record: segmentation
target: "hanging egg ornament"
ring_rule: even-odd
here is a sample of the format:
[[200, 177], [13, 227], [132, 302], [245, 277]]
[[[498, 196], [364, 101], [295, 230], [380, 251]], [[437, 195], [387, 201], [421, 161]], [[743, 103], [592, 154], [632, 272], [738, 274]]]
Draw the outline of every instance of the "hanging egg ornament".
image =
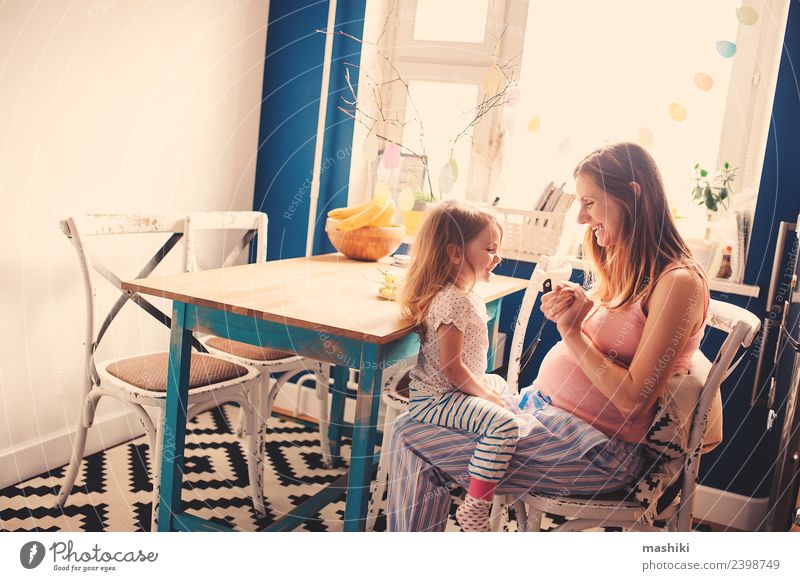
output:
[[748, 6], [744, 6], [736, 9], [736, 15], [739, 22], [743, 25], [747, 26], [751, 26], [755, 24], [759, 19], [759, 15], [757, 11], [752, 7]]
[[668, 110], [670, 117], [675, 121], [680, 122], [685, 120], [687, 116], [687, 112], [685, 108], [680, 104], [672, 101], [669, 105]]
[[442, 168], [439, 175], [439, 184], [440, 192], [443, 194], [449, 193], [453, 188], [458, 176], [458, 169], [457, 162], [451, 158]]
[[731, 58], [735, 55], [737, 48], [736, 44], [732, 42], [724, 40], [716, 41], [716, 48], [718, 53], [724, 58]]
[[398, 207], [401, 211], [406, 212], [412, 210], [415, 204], [415, 198], [413, 193], [410, 187], [406, 186], [400, 191], [397, 202]]
[[382, 161], [383, 166], [390, 170], [398, 167], [400, 160], [400, 150], [396, 143], [388, 142], [383, 154]]
[[694, 76], [694, 81], [696, 85], [700, 90], [704, 91], [708, 91], [712, 88], [714, 83], [712, 78], [708, 74], [704, 73], [696, 73]]

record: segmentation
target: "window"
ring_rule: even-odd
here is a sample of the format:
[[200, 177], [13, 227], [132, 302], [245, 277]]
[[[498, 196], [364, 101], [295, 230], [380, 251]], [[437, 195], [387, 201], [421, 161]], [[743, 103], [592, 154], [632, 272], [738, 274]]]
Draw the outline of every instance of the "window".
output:
[[614, 0], [605, 2], [560, 2], [553, 0], [529, 4], [520, 81], [521, 100], [507, 118], [510, 137], [500, 181], [505, 185], [506, 204], [526, 208], [547, 181], [572, 185], [571, 172], [581, 157], [604, 143], [631, 141], [645, 145], [657, 161], [680, 229], [687, 238], [703, 238], [706, 218], [705, 210], [690, 199], [694, 163], [713, 171], [727, 161], [737, 168], [732, 204], [752, 212], [759, 181], [781, 43], [787, 4], [775, 12], [777, 3], [745, 2], [749, 10], [736, 16], [743, 3], [735, 0], [689, 3]]
[[[398, 74], [409, 84], [390, 83], [386, 98], [404, 124], [390, 136], [413, 149], [419, 145], [420, 133], [416, 120], [422, 121], [433, 181], [450, 156], [450, 143], [481, 95], [480, 89], [495, 56], [512, 63], [520, 94], [516, 103], [492, 110], [461, 139], [453, 152], [460, 174], [450, 197], [489, 201], [501, 194], [503, 205], [529, 210], [547, 182], [566, 183], [566, 190], [573, 191], [572, 169], [584, 155], [606, 142], [634, 141], [646, 146], [659, 164], [679, 227], [686, 238], [703, 238], [707, 212], [690, 199], [694, 163], [713, 171], [726, 161], [738, 169], [733, 189], [732, 207], [753, 212], [760, 178], [789, 0], [711, 0], [703, 2], [616, 0], [593, 2], [573, 0], [470, 0], [397, 0], [389, 20], [375, 18], [382, 49], [396, 70], [383, 71], [384, 81]], [[732, 235], [729, 222], [718, 226], [723, 239], [736, 244], [735, 218]], [[418, 112], [411, 110], [409, 93]]]
[[461, 0], [417, 0], [416, 9], [412, 11], [414, 16], [411, 38], [416, 41], [452, 42], [461, 43], [483, 44], [486, 38], [486, 28], [489, 5], [489, 0], [479, 0], [465, 3]]
[[[481, 201], [487, 197], [492, 174], [500, 165], [492, 163], [491, 144], [496, 142], [502, 110], [497, 106], [473, 124], [476, 108], [484, 97], [484, 81], [495, 58], [508, 59], [509, 54], [520, 55], [523, 40], [522, 27], [526, 6], [525, 2], [498, 0], [399, 0], [393, 3], [368, 3], [364, 35], [367, 42], [362, 53], [359, 104], [373, 112], [365, 119], [377, 118], [380, 134], [400, 144], [404, 151], [424, 155], [430, 170], [431, 183], [423, 193], [439, 197], [438, 176], [453, 157], [459, 177], [446, 196]], [[365, 174], [375, 173], [356, 147], [351, 178], [351, 190], [364, 192], [366, 198], [376, 186]], [[518, 24], [516, 34], [510, 34], [507, 27], [511, 13]], [[360, 125], [354, 137], [355, 144], [366, 137], [367, 129]], [[388, 18], [384, 10], [394, 7]], [[380, 94], [373, 90], [377, 84], [381, 87]], [[377, 49], [368, 43], [378, 41]]]

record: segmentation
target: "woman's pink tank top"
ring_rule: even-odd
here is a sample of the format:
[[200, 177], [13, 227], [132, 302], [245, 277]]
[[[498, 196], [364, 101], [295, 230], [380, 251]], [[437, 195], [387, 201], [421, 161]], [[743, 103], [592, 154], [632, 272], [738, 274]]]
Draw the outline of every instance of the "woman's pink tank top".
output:
[[[553, 405], [565, 410], [592, 425], [610, 437], [616, 437], [631, 443], [638, 443], [642, 441], [652, 421], [652, 412], [630, 419], [622, 415], [617, 409], [593, 384], [591, 380], [581, 369], [577, 361], [565, 344], [561, 340], [548, 353], [542, 362], [539, 374], [534, 383], [536, 389], [551, 397]], [[595, 347], [621, 365], [629, 366], [640, 342], [647, 316], [643, 312], [643, 298], [617, 311], [611, 311], [598, 304], [594, 306], [582, 324], [582, 331], [591, 341]], [[705, 325], [692, 335], [676, 358], [673, 375], [687, 373], [693, 354], [698, 348], [704, 333]], [[707, 280], [703, 277], [704, 318], [707, 314], [710, 299]], [[674, 266], [665, 270], [663, 274], [681, 266]], [[691, 321], [685, 331], [691, 334]]]

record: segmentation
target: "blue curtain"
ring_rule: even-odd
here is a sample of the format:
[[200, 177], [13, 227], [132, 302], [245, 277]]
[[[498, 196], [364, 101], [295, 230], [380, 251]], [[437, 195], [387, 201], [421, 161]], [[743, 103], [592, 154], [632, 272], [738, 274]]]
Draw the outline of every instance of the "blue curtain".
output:
[[[305, 250], [324, 53], [325, 32], [329, 5], [327, 1], [293, 0], [274, 0], [270, 2], [253, 208], [269, 215], [268, 259], [303, 256]], [[354, 121], [336, 109], [342, 96], [348, 93], [344, 71], [345, 63], [359, 64], [361, 44], [337, 33], [334, 40], [330, 77], [321, 181], [316, 217], [314, 253], [333, 252], [324, 232], [324, 218], [329, 208], [347, 205], [347, 198]], [[362, 38], [365, 0], [337, 2], [336, 29], [358, 38]]]

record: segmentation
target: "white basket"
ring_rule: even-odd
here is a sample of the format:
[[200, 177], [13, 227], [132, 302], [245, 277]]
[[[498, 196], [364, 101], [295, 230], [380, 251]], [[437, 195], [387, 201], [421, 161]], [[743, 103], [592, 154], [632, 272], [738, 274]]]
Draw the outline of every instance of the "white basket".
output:
[[496, 207], [494, 209], [500, 217], [504, 229], [502, 247], [502, 255], [506, 258], [534, 262], [542, 255], [554, 255], [558, 247], [562, 232], [566, 214], [541, 211], [533, 211]]

